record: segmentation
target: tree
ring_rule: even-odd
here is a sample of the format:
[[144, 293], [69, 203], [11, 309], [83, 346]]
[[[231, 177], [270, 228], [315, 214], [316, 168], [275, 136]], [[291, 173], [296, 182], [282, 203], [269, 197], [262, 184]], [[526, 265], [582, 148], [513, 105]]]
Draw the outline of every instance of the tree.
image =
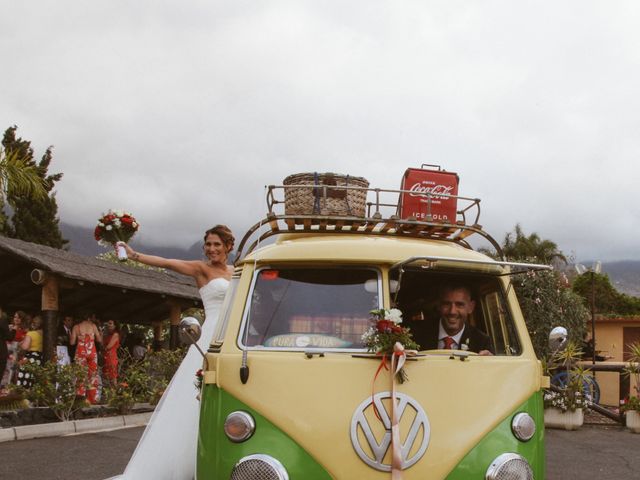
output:
[[68, 241], [63, 238], [59, 228], [59, 219], [57, 215], [57, 204], [53, 190], [56, 184], [62, 177], [63, 173], [49, 174], [48, 170], [52, 159], [52, 147], [48, 148], [39, 163], [35, 162], [31, 142], [16, 137], [17, 126], [12, 126], [5, 131], [2, 143], [7, 158], [20, 159], [23, 171], [30, 172], [32, 181], [34, 171], [45, 193], [35, 197], [25, 194], [25, 186], [12, 182], [6, 192], [6, 201], [13, 211], [10, 222], [4, 222], [2, 233], [10, 237], [62, 249]]
[[[594, 301], [595, 312], [601, 314], [615, 314], [630, 315], [640, 313], [640, 299], [621, 293], [612, 285], [608, 275], [590, 272], [577, 276], [573, 281], [572, 288], [574, 292], [583, 298], [585, 305], [590, 306], [593, 297]], [[592, 298], [592, 291], [594, 295]]]
[[548, 336], [552, 328], [563, 325], [568, 331], [570, 340], [578, 345], [582, 345], [588, 319], [590, 318], [590, 313], [583, 303], [583, 299], [571, 290], [565, 277], [554, 271], [529, 271], [528, 273], [519, 275], [514, 278], [514, 285], [531, 339], [538, 358], [544, 358], [549, 354], [548, 341]]
[[[572, 291], [565, 276], [555, 271], [530, 271], [523, 274], [514, 275], [512, 280], [535, 351], [540, 359], [548, 355], [548, 335], [553, 327], [563, 326], [568, 329], [570, 339], [578, 345], [582, 344], [587, 322], [590, 316], [581, 297]], [[515, 225], [514, 231], [506, 234], [501, 246], [505, 257], [511, 261], [523, 261], [550, 264], [559, 261], [566, 263], [566, 258], [553, 241], [541, 239], [537, 232], [526, 236], [519, 223]]]
[[510, 232], [505, 235], [502, 247], [505, 257], [510, 260], [524, 260], [540, 262], [546, 264], [552, 264], [556, 259], [566, 263], [567, 259], [559, 249], [556, 243], [550, 240], [543, 239], [535, 232], [527, 236], [523, 231], [520, 224], [515, 224], [514, 232]]
[[47, 195], [44, 183], [35, 166], [29, 165], [27, 159], [22, 157], [19, 151], [5, 152], [4, 148], [0, 148], [0, 233], [5, 231], [8, 218], [4, 210], [7, 198], [10, 194], [24, 196], [34, 198], [41, 198]]

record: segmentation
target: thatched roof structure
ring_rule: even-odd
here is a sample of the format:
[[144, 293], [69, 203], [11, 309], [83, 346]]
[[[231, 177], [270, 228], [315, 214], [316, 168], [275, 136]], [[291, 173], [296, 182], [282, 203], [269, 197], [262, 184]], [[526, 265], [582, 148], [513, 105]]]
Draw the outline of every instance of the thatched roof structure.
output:
[[177, 304], [182, 308], [200, 307], [201, 303], [195, 283], [192, 278], [170, 272], [143, 269], [111, 262], [23, 241], [0, 236], [0, 307], [10, 311], [20, 309], [37, 312], [41, 307], [41, 288], [31, 280], [31, 274], [34, 269], [42, 270], [58, 279], [59, 289], [59, 311], [72, 312], [81, 308], [92, 309], [101, 319], [112, 318], [125, 322], [147, 324], [152, 321], [169, 318], [170, 303]]

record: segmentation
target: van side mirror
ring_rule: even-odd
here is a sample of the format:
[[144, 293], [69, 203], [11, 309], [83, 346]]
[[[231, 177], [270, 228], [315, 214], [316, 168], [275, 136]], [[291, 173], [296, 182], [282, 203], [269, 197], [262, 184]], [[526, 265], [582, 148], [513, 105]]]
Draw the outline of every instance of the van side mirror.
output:
[[202, 330], [200, 323], [195, 317], [184, 317], [179, 324], [178, 332], [180, 340], [185, 344], [194, 346], [198, 351], [204, 360], [204, 366], [208, 371], [208, 361], [205, 354], [197, 343], [201, 336]]
[[568, 332], [566, 328], [561, 326], [559, 326], [552, 329], [549, 335], [549, 340], [548, 344], [551, 351], [555, 353], [563, 350], [566, 346], [568, 338]]
[[182, 343], [190, 345], [195, 344], [199, 339], [201, 335], [202, 331], [201, 326], [197, 319], [193, 317], [184, 317], [180, 322], [178, 331], [179, 333], [179, 337]]

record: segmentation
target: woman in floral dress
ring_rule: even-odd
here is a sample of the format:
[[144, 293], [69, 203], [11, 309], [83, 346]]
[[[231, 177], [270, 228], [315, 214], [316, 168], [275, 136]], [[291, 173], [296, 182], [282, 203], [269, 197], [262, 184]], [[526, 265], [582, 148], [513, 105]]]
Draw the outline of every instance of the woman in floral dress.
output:
[[77, 385], [77, 395], [84, 397], [92, 404], [96, 403], [98, 383], [97, 375], [98, 371], [96, 342], [102, 342], [102, 336], [97, 327], [91, 320], [91, 314], [86, 314], [81, 317], [83, 320], [74, 326], [71, 333], [70, 344], [76, 346], [74, 361], [78, 364], [84, 366], [87, 370], [87, 377]]
[[114, 320], [108, 320], [106, 323], [107, 333], [104, 338], [103, 377], [106, 382], [113, 387], [117, 383], [118, 369], [118, 358], [117, 354], [120, 344], [120, 331], [119, 324]]

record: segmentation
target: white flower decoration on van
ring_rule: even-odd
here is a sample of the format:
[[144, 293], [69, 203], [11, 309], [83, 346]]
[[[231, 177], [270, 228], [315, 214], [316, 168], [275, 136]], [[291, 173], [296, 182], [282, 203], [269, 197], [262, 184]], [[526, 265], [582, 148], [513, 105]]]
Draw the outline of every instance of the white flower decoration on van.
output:
[[393, 308], [389, 310], [385, 310], [385, 319], [388, 320], [392, 321], [393, 323], [398, 324], [402, 323], [402, 311], [396, 308]]

